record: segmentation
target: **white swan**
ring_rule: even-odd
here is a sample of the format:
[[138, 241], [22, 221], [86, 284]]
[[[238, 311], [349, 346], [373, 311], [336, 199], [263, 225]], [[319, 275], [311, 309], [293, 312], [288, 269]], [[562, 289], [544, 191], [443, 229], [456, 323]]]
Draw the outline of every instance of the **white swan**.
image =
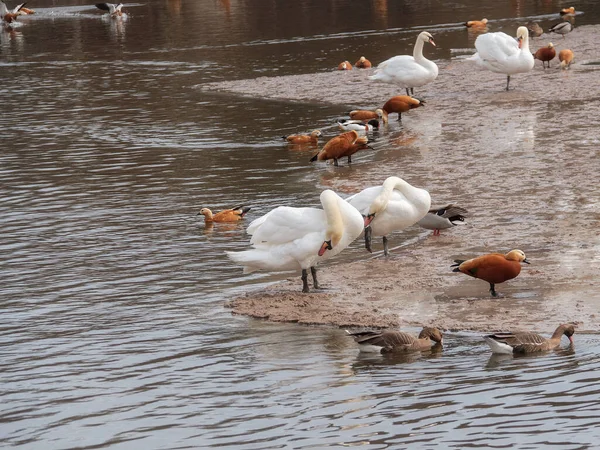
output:
[[299, 208], [280, 206], [252, 222], [246, 230], [252, 237], [250, 241], [254, 248], [240, 252], [225, 252], [231, 260], [244, 266], [244, 274], [258, 270], [275, 271], [302, 270], [303, 292], [309, 292], [307, 269], [311, 269], [314, 287], [319, 288], [316, 276], [315, 265], [338, 254], [357, 238], [363, 230], [364, 222], [360, 213], [331, 190], [326, 190], [321, 193], [320, 198], [323, 209], [308, 207]]
[[394, 176], [386, 179], [382, 186], [369, 187], [345, 200], [352, 205], [365, 217], [364, 223], [365, 227], [365, 247], [371, 252], [371, 235], [383, 236], [384, 254], [388, 255], [388, 247], [387, 234], [404, 229], [416, 223], [428, 213], [431, 203], [430, 195], [426, 190], [414, 187], [402, 179]]
[[495, 73], [502, 73], [507, 75], [507, 81], [506, 90], [509, 91], [510, 76], [519, 73], [525, 73], [531, 71], [534, 66], [534, 58], [529, 48], [529, 33], [527, 27], [522, 26], [517, 29], [517, 40], [506, 34], [501, 32], [489, 33], [478, 36], [475, 42], [477, 53], [468, 59], [474, 61], [479, 65]]
[[438, 68], [436, 64], [423, 56], [423, 45], [427, 42], [435, 46], [432, 35], [430, 33], [423, 31], [417, 37], [413, 52], [413, 56], [407, 55], [401, 55], [393, 57], [379, 64], [374, 75], [368, 77], [372, 80], [393, 84], [406, 89], [406, 94], [410, 96], [409, 87], [414, 94], [414, 87], [420, 87], [436, 79], [438, 75]]

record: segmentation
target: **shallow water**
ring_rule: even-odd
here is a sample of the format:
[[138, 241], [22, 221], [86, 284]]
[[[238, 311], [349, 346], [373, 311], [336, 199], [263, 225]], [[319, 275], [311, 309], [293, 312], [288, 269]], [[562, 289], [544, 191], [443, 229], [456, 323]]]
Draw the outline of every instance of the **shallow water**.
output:
[[[315, 205], [320, 191], [328, 186], [346, 194], [369, 180], [377, 166], [377, 180], [396, 171], [399, 164], [425, 184], [425, 169], [433, 167], [439, 177], [446, 161], [428, 160], [428, 148], [440, 134], [443, 125], [435, 120], [415, 128], [419, 142], [400, 154], [392, 144], [409, 143], [416, 136], [401, 130], [378, 138], [375, 153], [364, 156], [365, 165], [338, 169], [307, 164], [312, 152], [283, 147], [279, 135], [319, 128], [333, 132], [332, 123], [341, 113], [338, 106], [245, 99], [198, 90], [204, 82], [332, 70], [340, 61], [365, 55], [374, 61], [411, 51], [416, 31], [426, 28], [436, 36], [435, 59], [446, 61], [455, 49], [472, 48], [472, 38], [459, 24], [466, 19], [488, 17], [496, 30], [514, 30], [516, 16], [539, 20], [544, 27], [556, 21], [557, 2], [484, 6], [475, 1], [458, 4], [372, 1], [358, 9], [350, 2], [216, 2], [164, 0], [125, 6], [129, 16], [120, 21], [109, 20], [93, 7], [77, 1], [31, 3], [37, 14], [0, 33], [0, 73], [3, 94], [0, 163], [0, 200], [2, 298], [0, 443], [25, 448], [181, 448], [185, 447], [304, 448], [355, 446], [374, 448], [417, 446], [466, 448], [477, 446], [591, 448], [598, 440], [597, 335], [576, 335], [576, 349], [533, 358], [493, 359], [477, 335], [449, 335], [444, 353], [396, 359], [360, 355], [340, 330], [271, 324], [232, 316], [222, 305], [232, 296], [262, 282], [282, 279], [285, 275], [244, 275], [224, 258], [223, 252], [247, 244], [243, 224], [206, 226], [195, 216], [202, 206], [217, 209], [243, 203], [253, 206], [249, 220], [280, 204]], [[591, 2], [575, 2], [578, 25], [600, 23], [600, 9]], [[530, 133], [543, 143], [547, 137], [528, 121], [517, 133]], [[359, 245], [340, 254], [340, 261], [365, 257]], [[593, 136], [582, 148], [594, 147], [594, 122], [577, 131]], [[416, 229], [405, 232], [407, 241], [421, 233]], [[457, 155], [452, 164], [467, 163]]]

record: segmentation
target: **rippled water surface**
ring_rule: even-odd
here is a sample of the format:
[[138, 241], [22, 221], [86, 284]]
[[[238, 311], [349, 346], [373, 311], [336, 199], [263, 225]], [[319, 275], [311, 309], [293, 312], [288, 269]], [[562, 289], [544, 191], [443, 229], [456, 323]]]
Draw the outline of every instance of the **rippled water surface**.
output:
[[[282, 279], [282, 275], [246, 275], [223, 258], [223, 251], [247, 242], [243, 224], [205, 226], [195, 215], [202, 206], [218, 209], [244, 203], [251, 205], [250, 220], [279, 204], [314, 205], [322, 188], [365, 180], [366, 173], [317, 169], [306, 164], [310, 153], [282, 147], [279, 135], [329, 126], [341, 112], [336, 106], [266, 101], [204, 92], [197, 87], [206, 82], [332, 70], [343, 55], [369, 55], [374, 62], [412, 49], [415, 31], [428, 28], [445, 43], [435, 55], [439, 60], [450, 58], [450, 49], [473, 47], [460, 22], [488, 16], [498, 29], [515, 27], [515, 17], [538, 20], [546, 26], [555, 21], [560, 2], [398, 2], [373, 0], [368, 2], [155, 0], [126, 5], [127, 17], [114, 21], [83, 1], [39, 1], [28, 4], [38, 12], [0, 33], [1, 126], [0, 171], [1, 376], [0, 439], [2, 446], [38, 449], [91, 448], [370, 448], [594, 448], [600, 439], [599, 363], [597, 335], [576, 335], [576, 348], [528, 358], [493, 358], [478, 335], [448, 334], [444, 352], [393, 358], [361, 355], [341, 330], [266, 323], [230, 315], [223, 302], [258, 283]], [[387, 141], [412, 139], [402, 133], [381, 138], [377, 156], [366, 156], [384, 171], [397, 154], [384, 148]], [[599, 23], [600, 13], [594, 1], [575, 1], [578, 25]], [[352, 247], [341, 258], [352, 259], [363, 250]], [[426, 138], [440, 132], [432, 125], [421, 132]]]

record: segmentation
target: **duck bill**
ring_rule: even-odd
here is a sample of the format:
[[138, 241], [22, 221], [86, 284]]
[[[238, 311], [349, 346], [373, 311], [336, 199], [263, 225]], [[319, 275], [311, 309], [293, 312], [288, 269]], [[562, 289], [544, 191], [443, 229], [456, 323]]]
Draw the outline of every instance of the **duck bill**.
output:
[[525, 259], [521, 262], [528, 264], [530, 264], [530, 262], [526, 259]]

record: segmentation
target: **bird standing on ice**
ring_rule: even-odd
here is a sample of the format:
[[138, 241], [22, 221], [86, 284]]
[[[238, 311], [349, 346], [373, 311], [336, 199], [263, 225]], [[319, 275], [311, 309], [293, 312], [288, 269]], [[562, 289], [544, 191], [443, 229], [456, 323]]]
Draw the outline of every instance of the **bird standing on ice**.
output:
[[515, 74], [528, 72], [532, 70], [534, 66], [534, 58], [529, 48], [529, 30], [524, 26], [517, 28], [517, 40], [504, 33], [500, 32], [489, 33], [481, 35], [476, 39], [475, 44], [477, 51], [473, 56], [467, 59], [474, 61], [479, 65], [495, 73], [502, 73], [507, 75], [507, 81], [506, 90], [509, 90], [510, 77]]
[[363, 219], [360, 213], [331, 190], [326, 190], [321, 193], [320, 198], [323, 209], [308, 207], [299, 208], [280, 206], [252, 222], [246, 230], [252, 236], [250, 242], [254, 248], [240, 252], [226, 252], [229, 258], [235, 262], [244, 266], [244, 273], [262, 270], [273, 272], [297, 270], [301, 268], [303, 287], [302, 292], [309, 292], [307, 269], [311, 270], [314, 288], [319, 288], [315, 266], [320, 262], [336, 255], [343, 250], [359, 236], [363, 228]]
[[435, 43], [431, 34], [423, 30], [418, 36], [413, 51], [413, 56], [407, 55], [401, 55], [395, 56], [383, 62], [378, 65], [374, 75], [368, 77], [372, 80], [393, 84], [406, 89], [406, 94], [409, 95], [414, 91], [414, 87], [420, 87], [436, 79], [438, 75], [438, 68], [435, 63], [425, 58], [423, 54], [423, 47], [425, 43], [429, 43], [435, 47]]

